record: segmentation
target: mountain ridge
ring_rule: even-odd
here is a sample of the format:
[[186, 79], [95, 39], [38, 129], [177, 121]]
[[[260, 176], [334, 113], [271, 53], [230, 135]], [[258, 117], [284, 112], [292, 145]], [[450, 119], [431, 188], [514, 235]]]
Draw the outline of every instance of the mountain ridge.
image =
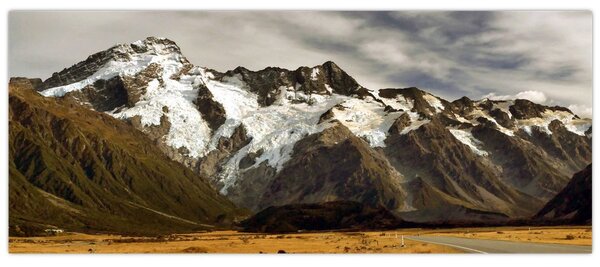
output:
[[[566, 185], [570, 176], [591, 162], [591, 121], [579, 118], [566, 108], [549, 107], [526, 100], [499, 101], [486, 99], [475, 101], [465, 97], [451, 102], [415, 87], [372, 90], [365, 88], [333, 62], [293, 70], [271, 67], [253, 72], [242, 67], [223, 72], [195, 66], [185, 59], [174, 42], [156, 38], [150, 38], [128, 45], [117, 45], [118, 56], [104, 63], [104, 56], [92, 62], [93, 73], [77, 71], [82, 67], [65, 70], [43, 82], [47, 88], [40, 92], [43, 96], [66, 98], [92, 109], [100, 108], [109, 115], [127, 122], [150, 137], [165, 155], [208, 178], [212, 186], [238, 204], [256, 209], [274, 205], [351, 199], [347, 195], [330, 193], [357, 187], [370, 194], [361, 201], [374, 201], [375, 196], [387, 195], [384, 205], [393, 212], [414, 220], [441, 220], [449, 217], [439, 208], [449, 204], [457, 206], [455, 220], [487, 220], [489, 214], [518, 218], [530, 216]], [[362, 179], [354, 180], [347, 175], [354, 166], [340, 164], [333, 177], [319, 176], [309, 180], [317, 184], [326, 180], [329, 187], [317, 188], [303, 179], [303, 168], [320, 171], [318, 158], [323, 157], [331, 148], [320, 145], [317, 136], [337, 125], [342, 125], [352, 142], [347, 148], [359, 153], [359, 174], [371, 169], [364, 162], [381, 162], [368, 177], [400, 177], [388, 189], [395, 192], [391, 198], [382, 187], [371, 185], [365, 187]], [[317, 148], [313, 159], [304, 158], [296, 151], [308, 151]], [[464, 215], [464, 211], [481, 211], [482, 218]], [[434, 193], [435, 201], [428, 201], [423, 197]], [[429, 210], [431, 214], [419, 215], [419, 211]], [[329, 160], [344, 161], [343, 153], [339, 158]], [[282, 188], [288, 188], [285, 194], [281, 194]], [[377, 178], [378, 183], [388, 178]]]

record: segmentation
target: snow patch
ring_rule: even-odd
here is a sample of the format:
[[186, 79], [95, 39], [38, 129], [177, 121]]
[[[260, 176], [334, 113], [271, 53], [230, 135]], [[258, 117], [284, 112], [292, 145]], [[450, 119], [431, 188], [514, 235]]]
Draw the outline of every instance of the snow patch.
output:
[[457, 140], [466, 145], [476, 154], [480, 156], [488, 156], [488, 152], [485, 151], [481, 149], [480, 148], [483, 143], [479, 140], [475, 138], [472, 134], [470, 130], [458, 129], [449, 129], [449, 130]]
[[311, 79], [314, 81], [316, 81], [318, 77], [319, 72], [319, 68], [317, 67], [316, 67], [312, 69], [311, 74]]
[[435, 108], [436, 112], [437, 113], [442, 112], [445, 108], [445, 107], [441, 101], [440, 100], [440, 99], [430, 94], [424, 94], [423, 97], [428, 103], [431, 106]]
[[493, 122], [498, 130], [506, 135], [510, 136], [514, 136], [514, 131], [506, 128], [501, 125], [492, 117], [485, 112], [480, 108], [476, 108], [468, 115], [473, 118], [472, 121], [473, 125], [478, 125], [479, 123], [475, 120], [480, 117], [481, 117], [485, 118], [490, 121]]
[[530, 137], [532, 134], [532, 126], [528, 125], [524, 125], [526, 126], [522, 126], [521, 129], [524, 130]]
[[424, 120], [413, 120], [413, 122], [408, 126], [403, 129], [403, 130], [399, 133], [403, 135], [408, 133], [411, 131], [419, 129], [421, 126], [426, 124], [430, 122], [429, 118]]
[[506, 101], [495, 102], [494, 101], [492, 110], [497, 109], [499, 109], [508, 115], [509, 118], [512, 119], [512, 114], [510, 111], [510, 106], [514, 105], [514, 100], [510, 100]]
[[557, 111], [547, 110], [543, 113], [541, 118], [537, 117], [523, 120], [517, 120], [517, 127], [522, 129], [530, 135], [532, 134], [531, 129], [535, 126], [539, 127], [542, 131], [551, 136], [552, 132], [548, 127], [550, 123], [555, 120], [558, 120], [562, 122], [567, 130], [581, 136], [585, 136], [585, 131], [589, 129], [592, 125], [590, 120], [584, 119], [578, 119], [574, 118], [574, 115], [566, 111]]
[[592, 127], [592, 123], [591, 120], [581, 119], [579, 120], [573, 120], [565, 125], [566, 129], [570, 131], [577, 134], [582, 136], [586, 136], [585, 132], [591, 127]]
[[382, 101], [387, 105], [397, 110], [410, 111], [414, 106], [414, 100], [405, 98], [404, 96], [399, 94], [395, 97], [397, 98], [391, 99], [382, 97], [378, 98], [378, 99]]
[[[206, 121], [202, 118], [201, 114], [193, 103], [198, 94], [198, 90], [194, 86], [195, 78], [191, 76], [184, 76], [178, 81], [169, 78], [183, 67], [181, 63], [174, 61], [168, 61], [162, 63], [163, 71], [162, 75], [163, 85], [156, 79], [149, 82], [146, 92], [134, 106], [130, 108], [125, 108], [117, 111], [107, 112], [108, 114], [120, 119], [127, 119], [136, 116], [141, 116], [141, 122], [143, 126], [160, 125], [160, 120], [163, 115], [167, 116], [171, 126], [166, 137], [166, 144], [176, 149], [184, 147], [188, 151], [187, 156], [194, 158], [202, 157], [208, 152], [211, 130]], [[163, 112], [163, 107], [168, 107], [168, 112]]]
[[367, 139], [371, 147], [385, 147], [384, 141], [387, 137], [389, 129], [394, 122], [402, 113], [398, 112], [389, 113], [384, 111], [386, 107], [371, 97], [367, 97], [363, 100], [354, 98], [349, 99], [342, 103], [342, 109], [337, 108], [333, 109], [334, 116], [351, 131], [354, 135]]
[[331, 94], [333, 93], [333, 89], [331, 88], [329, 84], [325, 83], [325, 87], [326, 91], [330, 93]]
[[470, 121], [463, 117], [457, 114], [454, 114], [454, 115], [456, 119], [457, 120], [462, 123], [465, 123], [472, 124], [471, 121]]

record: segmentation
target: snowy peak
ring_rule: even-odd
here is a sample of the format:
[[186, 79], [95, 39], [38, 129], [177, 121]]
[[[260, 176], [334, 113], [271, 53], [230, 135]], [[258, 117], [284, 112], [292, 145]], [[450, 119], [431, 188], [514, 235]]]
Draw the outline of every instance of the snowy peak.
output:
[[48, 92], [44, 95], [52, 94], [61, 96], [70, 91], [78, 90], [101, 79], [106, 80], [116, 76], [132, 75], [142, 70], [152, 63], [164, 61], [168, 59], [184, 64], [189, 64], [188, 60], [181, 54], [180, 49], [174, 42], [165, 38], [148, 37], [146, 39], [137, 41], [131, 44], [118, 44], [108, 49], [94, 54], [90, 56], [85, 60], [52, 75], [49, 79], [45, 80], [41, 86], [41, 90], [75, 84], [76, 85], [68, 88], [62, 88]]
[[326, 62], [326, 63], [312, 67], [300, 67], [295, 70], [291, 70], [275, 67], [268, 67], [262, 70], [256, 71], [252, 71], [242, 67], [238, 67], [233, 70], [222, 73], [211, 71], [216, 80], [224, 82], [235, 80], [242, 82], [246, 85], [246, 89], [258, 95], [258, 101], [261, 106], [268, 106], [280, 101], [282, 96], [288, 98], [290, 94], [294, 94], [293, 101], [298, 102], [305, 102], [312, 103], [319, 100], [312, 98], [319, 98], [325, 95], [337, 94], [349, 96], [352, 95], [363, 95], [368, 91], [353, 78], [331, 61]]
[[[549, 128], [550, 123], [556, 120], [562, 124], [571, 132], [584, 137], [586, 129], [591, 128], [591, 120], [587, 119], [581, 119], [566, 108], [558, 106], [552, 107], [534, 103], [528, 100], [521, 99], [511, 100], [493, 100], [485, 99], [477, 101], [472, 101], [465, 98], [452, 102], [452, 108], [455, 112], [457, 116], [463, 123], [465, 118], [475, 125], [482, 122], [494, 125], [501, 131], [507, 135], [511, 135], [520, 131], [532, 135], [532, 127], [551, 135], [552, 131]], [[473, 122], [474, 118], [478, 122]]]
[[415, 87], [408, 87], [410, 88], [394, 89], [396, 88], [379, 89], [378, 96], [387, 104], [392, 108], [398, 110], [406, 110], [419, 113], [421, 116], [430, 117], [435, 114], [443, 112], [450, 104], [449, 102]]
[[[551, 107], [538, 104], [525, 99], [514, 99], [514, 104], [510, 106], [510, 111], [515, 118], [520, 119], [528, 119], [536, 117], [540, 118], [544, 117], [544, 114], [550, 112], [564, 112], [570, 114], [575, 118], [580, 118], [573, 114], [568, 108], [557, 106]], [[504, 103], [501, 101], [496, 101], [496, 103]]]
[[174, 53], [181, 54], [179, 46], [173, 41], [166, 38], [149, 37], [143, 40], [139, 40], [129, 45], [120, 45], [117, 47], [123, 47], [128, 51], [130, 46], [135, 53], [141, 54], [146, 53], [153, 53], [158, 55], [162, 55]]

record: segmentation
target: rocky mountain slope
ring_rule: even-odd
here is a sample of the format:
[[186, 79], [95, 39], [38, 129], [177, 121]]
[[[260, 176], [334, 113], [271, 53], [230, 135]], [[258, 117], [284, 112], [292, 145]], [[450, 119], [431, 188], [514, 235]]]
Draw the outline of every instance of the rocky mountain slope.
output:
[[271, 67], [254, 72], [240, 67], [225, 73], [191, 64], [172, 40], [151, 37], [131, 44], [121, 44], [93, 55], [87, 59], [57, 73], [37, 86], [43, 96], [67, 100], [122, 120], [146, 134], [165, 155], [183, 164], [200, 177], [207, 177], [213, 187], [238, 205], [256, 211], [274, 205], [348, 200], [381, 205], [408, 221], [483, 221], [530, 217], [567, 184], [571, 176], [591, 162], [591, 120], [580, 118], [566, 108], [545, 106], [521, 99], [505, 101], [459, 99], [451, 102], [416, 88], [392, 88], [373, 90], [365, 88], [333, 62], [290, 70]]
[[535, 219], [542, 220], [558, 221], [576, 224], [591, 224], [592, 216], [592, 165], [590, 164], [584, 169], [573, 176], [571, 180], [562, 191], [551, 200], [536, 214]]
[[180, 164], [170, 160], [157, 149], [149, 138], [126, 123], [108, 115], [87, 109], [69, 99], [44, 98], [34, 91], [32, 83], [26, 79], [12, 79], [9, 88], [9, 223], [15, 234], [32, 234], [41, 229], [58, 227], [79, 231], [114, 231], [123, 233], [142, 234], [198, 230], [230, 225], [240, 212], [234, 204], [218, 193], [203, 179]]

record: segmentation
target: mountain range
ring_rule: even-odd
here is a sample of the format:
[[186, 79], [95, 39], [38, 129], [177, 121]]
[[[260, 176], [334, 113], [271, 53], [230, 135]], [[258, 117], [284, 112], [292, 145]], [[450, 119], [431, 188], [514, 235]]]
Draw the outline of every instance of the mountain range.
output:
[[[194, 65], [187, 60], [175, 42], [164, 38], [150, 37], [130, 44], [120, 44], [92, 56], [45, 79], [13, 78], [10, 85], [10, 219], [17, 221], [48, 221], [84, 227], [96, 215], [111, 214], [116, 222], [95, 229], [115, 229], [118, 220], [149, 218], [148, 228], [167, 220], [188, 230], [191, 221], [213, 227], [277, 205], [347, 201], [385, 208], [406, 222], [499, 222], [534, 216], [566, 187], [572, 176], [590, 164], [592, 157], [591, 119], [581, 118], [565, 107], [540, 105], [524, 99], [500, 100], [461, 98], [452, 102], [415, 87], [367, 89], [333, 62], [290, 70], [274, 67], [254, 71], [241, 67], [224, 72]], [[39, 203], [50, 208], [39, 211]]]

